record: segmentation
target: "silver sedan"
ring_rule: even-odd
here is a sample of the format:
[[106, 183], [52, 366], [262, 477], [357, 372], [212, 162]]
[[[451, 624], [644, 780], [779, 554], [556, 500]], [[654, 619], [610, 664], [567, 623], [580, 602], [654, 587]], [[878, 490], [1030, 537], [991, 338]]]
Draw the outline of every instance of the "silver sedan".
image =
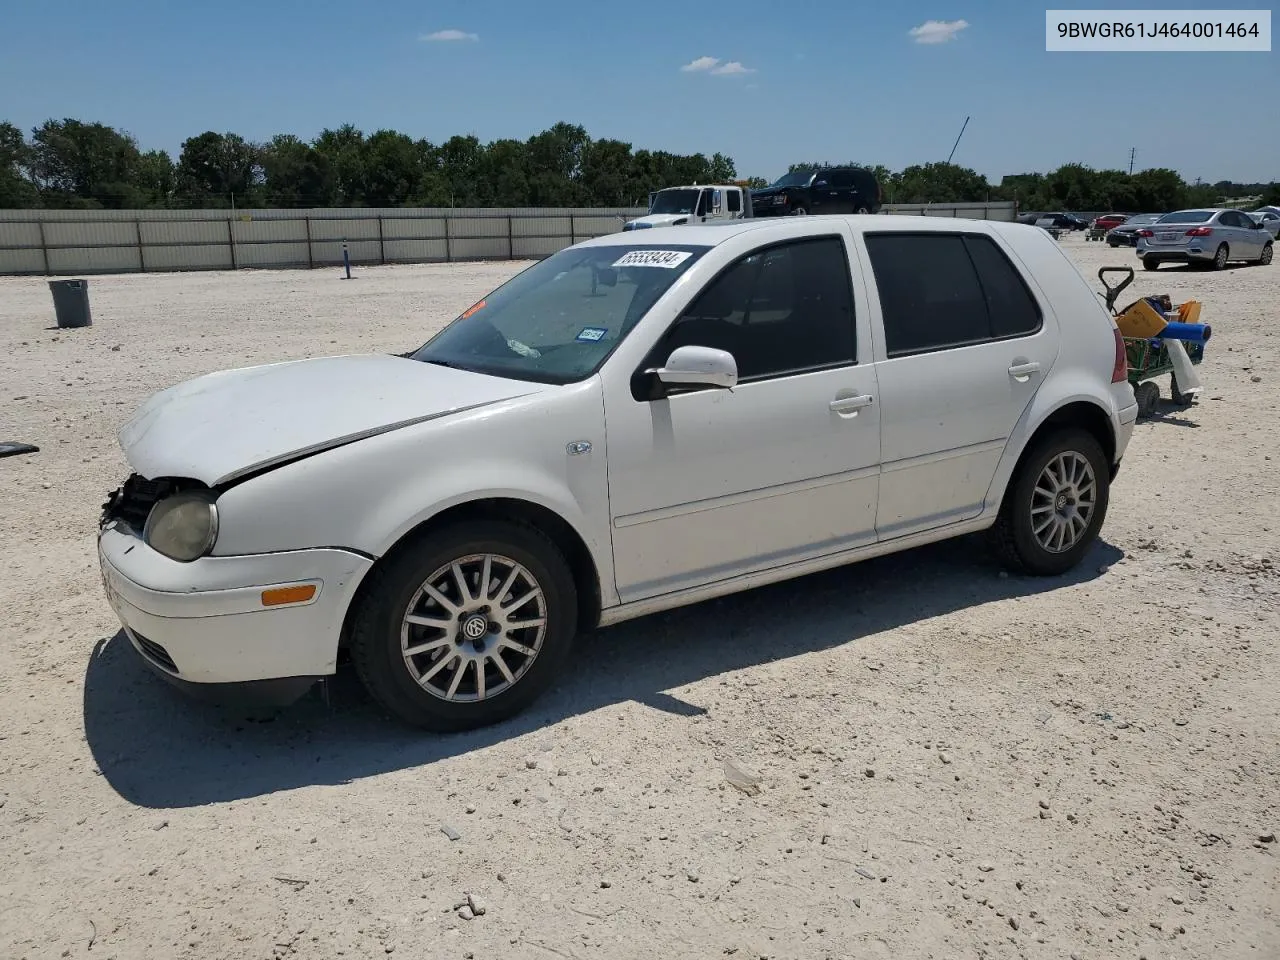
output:
[[1273, 237], [1267, 228], [1240, 210], [1207, 208], [1176, 211], [1162, 216], [1159, 220], [1138, 232], [1137, 254], [1146, 270], [1156, 270], [1162, 262], [1198, 263], [1222, 270], [1230, 261], [1244, 261], [1264, 265], [1270, 263], [1273, 255]]
[[1273, 209], [1263, 208], [1262, 209], [1251, 211], [1249, 215], [1256, 222], [1260, 223], [1267, 229], [1274, 240], [1280, 237], [1280, 213], [1275, 212]]

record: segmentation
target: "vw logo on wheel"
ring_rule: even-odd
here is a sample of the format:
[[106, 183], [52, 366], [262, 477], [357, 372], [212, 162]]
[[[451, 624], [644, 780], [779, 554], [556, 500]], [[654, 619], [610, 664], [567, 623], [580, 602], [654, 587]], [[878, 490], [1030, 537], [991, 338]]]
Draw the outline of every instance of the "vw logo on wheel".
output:
[[485, 636], [488, 631], [488, 620], [484, 617], [477, 614], [466, 619], [462, 626], [462, 632], [465, 638], [473, 641], [478, 640]]

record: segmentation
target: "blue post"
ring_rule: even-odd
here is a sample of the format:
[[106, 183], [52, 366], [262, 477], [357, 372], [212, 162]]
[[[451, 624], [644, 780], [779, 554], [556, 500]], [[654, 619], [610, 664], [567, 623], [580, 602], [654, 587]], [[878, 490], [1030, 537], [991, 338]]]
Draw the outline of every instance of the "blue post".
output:
[[351, 266], [347, 243], [344, 238], [342, 245], [343, 259], [345, 271], [345, 275], [344, 279], [351, 279]]

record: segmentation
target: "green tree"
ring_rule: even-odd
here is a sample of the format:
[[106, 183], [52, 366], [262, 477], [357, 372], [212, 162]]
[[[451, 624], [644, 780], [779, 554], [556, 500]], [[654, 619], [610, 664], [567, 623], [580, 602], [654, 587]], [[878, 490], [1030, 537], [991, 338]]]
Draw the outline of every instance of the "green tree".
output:
[[265, 181], [265, 202], [271, 207], [322, 207], [332, 205], [335, 201], [337, 182], [329, 159], [312, 145], [291, 134], [278, 134], [261, 149], [261, 160]]
[[261, 149], [237, 134], [208, 131], [183, 142], [176, 172], [179, 193], [190, 205], [221, 207], [232, 205], [250, 207], [259, 197], [263, 177], [260, 159]]
[[27, 174], [31, 159], [31, 151], [20, 129], [9, 122], [0, 122], [0, 208], [8, 209], [31, 208], [39, 205], [39, 194]]
[[389, 130], [379, 130], [372, 134], [364, 143], [364, 201], [371, 206], [384, 207], [401, 205], [408, 201], [419, 185], [424, 174], [422, 153], [418, 144], [405, 134]]
[[948, 163], [931, 163], [906, 167], [893, 183], [894, 203], [948, 203], [985, 201], [990, 195], [990, 186], [982, 175], [971, 169]]
[[30, 153], [30, 169], [45, 206], [126, 208], [141, 206], [145, 198], [137, 185], [141, 155], [133, 137], [100, 123], [85, 123], [72, 119], [47, 121], [33, 131]]
[[364, 139], [363, 132], [348, 122], [335, 130], [325, 129], [316, 139], [314, 145], [316, 150], [325, 157], [336, 178], [336, 203], [341, 206], [356, 206], [364, 203], [366, 178]]

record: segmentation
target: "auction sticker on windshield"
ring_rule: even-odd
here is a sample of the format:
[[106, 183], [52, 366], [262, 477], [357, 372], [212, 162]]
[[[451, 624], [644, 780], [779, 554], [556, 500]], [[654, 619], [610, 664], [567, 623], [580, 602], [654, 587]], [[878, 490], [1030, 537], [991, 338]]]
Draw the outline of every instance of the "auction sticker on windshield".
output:
[[653, 267], [673, 269], [677, 267], [693, 254], [681, 251], [647, 250], [634, 250], [625, 254], [611, 265], [616, 268], [625, 267]]

